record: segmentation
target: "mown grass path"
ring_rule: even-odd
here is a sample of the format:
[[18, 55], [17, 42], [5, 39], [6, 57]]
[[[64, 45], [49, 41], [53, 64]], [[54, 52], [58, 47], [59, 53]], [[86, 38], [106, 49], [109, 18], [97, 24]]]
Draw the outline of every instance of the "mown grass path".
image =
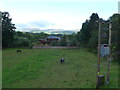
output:
[[[84, 49], [21, 49], [22, 51], [22, 53], [16, 53], [16, 50], [18, 49], [7, 49], [3, 50], [3, 88], [95, 88], [96, 82], [96, 69], [97, 57], [95, 54], [91, 53]], [[111, 83], [107, 86], [104, 87], [110, 87], [117, 88], [118, 86], [118, 68], [117, 64], [111, 63]], [[107, 62], [102, 60], [101, 63], [103, 65], [101, 68], [102, 72], [100, 73], [106, 75], [106, 68], [107, 66], [103, 63]], [[65, 63], [61, 64], [59, 62], [62, 57], [65, 58]]]

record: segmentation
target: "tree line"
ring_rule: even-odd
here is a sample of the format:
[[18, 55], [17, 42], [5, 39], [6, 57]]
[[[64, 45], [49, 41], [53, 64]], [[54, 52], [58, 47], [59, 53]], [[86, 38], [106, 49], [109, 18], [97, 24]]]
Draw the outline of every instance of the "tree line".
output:
[[104, 22], [101, 26], [101, 36], [102, 36], [102, 33], [107, 35], [106, 36], [106, 37], [101, 37], [101, 42], [103, 44], [108, 44], [109, 34], [109, 23], [107, 22], [111, 22], [112, 24], [112, 30], [111, 45], [111, 50], [113, 59], [118, 60], [120, 59], [120, 46], [119, 48], [120, 44], [120, 14], [114, 14], [107, 19], [108, 20], [103, 20], [101, 17], [100, 19], [97, 13], [93, 13], [90, 17], [90, 19], [85, 21], [82, 25], [82, 26], [81, 30], [77, 33], [77, 36], [80, 42], [80, 46], [83, 47], [85, 47], [92, 51], [97, 52], [98, 44], [98, 32], [99, 24], [95, 21], [102, 20], [100, 21]]
[[[99, 25], [96, 21], [100, 20], [104, 22], [101, 27], [102, 27], [101, 30], [102, 33], [106, 33], [106, 38], [103, 37], [101, 40], [101, 43], [105, 44], [108, 43], [108, 35], [109, 31], [108, 29], [109, 25], [108, 22], [111, 21], [112, 23], [112, 39], [111, 43], [112, 43], [111, 47], [112, 51], [112, 54], [114, 58], [115, 59], [119, 58], [120, 54], [120, 35], [120, 14], [114, 14], [111, 16], [106, 20], [103, 19], [99, 17], [97, 13], [92, 13], [92, 14], [89, 19], [86, 20], [82, 25], [82, 27], [79, 32], [69, 35], [59, 35], [61, 34], [55, 35], [61, 37], [61, 41], [58, 43], [54, 42], [50, 44], [53, 46], [75, 46], [80, 47], [87, 48], [91, 51], [93, 52], [97, 52], [98, 38], [98, 31]], [[38, 41], [39, 39], [43, 39], [51, 35], [43, 33], [36, 33], [36, 34], [25, 32], [24, 33], [19, 31], [15, 31], [16, 27], [15, 28], [15, 24], [12, 23], [12, 18], [10, 18], [10, 16], [8, 12], [1, 12], [2, 14], [2, 46], [3, 48], [14, 47], [31, 47], [39, 43]]]

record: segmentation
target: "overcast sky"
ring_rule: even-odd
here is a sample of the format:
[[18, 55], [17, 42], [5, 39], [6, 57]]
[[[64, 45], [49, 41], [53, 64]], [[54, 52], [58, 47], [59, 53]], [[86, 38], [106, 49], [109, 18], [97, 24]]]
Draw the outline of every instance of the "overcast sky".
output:
[[0, 0], [0, 11], [5, 11], [9, 12], [13, 20], [11, 21], [14, 23], [15, 23], [18, 30], [24, 28], [30, 28], [49, 29], [61, 29], [74, 30], [78, 30], [80, 29], [83, 22], [90, 17], [92, 13], [98, 13], [99, 17], [104, 19], [108, 19], [113, 14], [118, 12], [118, 0]]

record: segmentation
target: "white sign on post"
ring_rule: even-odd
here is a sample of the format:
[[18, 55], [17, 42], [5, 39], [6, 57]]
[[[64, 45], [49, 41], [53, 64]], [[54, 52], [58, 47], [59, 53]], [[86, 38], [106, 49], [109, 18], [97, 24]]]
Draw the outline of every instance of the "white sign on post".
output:
[[110, 50], [107, 44], [102, 44], [100, 48], [100, 51], [101, 57], [108, 56], [110, 54]]

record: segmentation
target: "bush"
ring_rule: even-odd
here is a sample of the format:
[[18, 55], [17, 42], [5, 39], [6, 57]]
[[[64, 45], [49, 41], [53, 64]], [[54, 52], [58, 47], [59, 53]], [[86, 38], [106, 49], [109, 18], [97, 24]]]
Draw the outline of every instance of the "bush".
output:
[[14, 46], [17, 47], [29, 47], [30, 43], [30, 41], [25, 37], [16, 37], [14, 40]]

